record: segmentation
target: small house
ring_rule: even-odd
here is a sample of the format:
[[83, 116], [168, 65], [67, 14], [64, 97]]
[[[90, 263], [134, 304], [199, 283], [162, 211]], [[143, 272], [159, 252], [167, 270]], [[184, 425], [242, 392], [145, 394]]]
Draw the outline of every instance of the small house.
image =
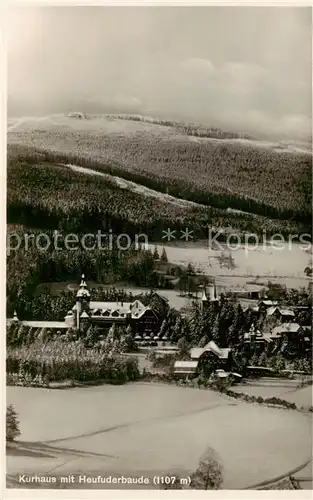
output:
[[214, 341], [211, 341], [202, 348], [192, 348], [190, 351], [190, 355], [192, 360], [197, 360], [199, 363], [199, 368], [211, 363], [213, 367], [218, 368], [230, 370], [231, 363], [232, 359], [231, 354], [231, 348], [219, 348]]
[[294, 311], [290, 309], [274, 306], [276, 307], [269, 307], [266, 312], [266, 315], [268, 319], [278, 322], [285, 323], [289, 323], [293, 321], [294, 321], [295, 315]]

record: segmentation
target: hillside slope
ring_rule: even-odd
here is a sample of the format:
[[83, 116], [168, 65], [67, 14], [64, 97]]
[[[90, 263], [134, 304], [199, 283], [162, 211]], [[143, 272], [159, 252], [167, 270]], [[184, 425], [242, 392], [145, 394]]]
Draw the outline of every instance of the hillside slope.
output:
[[310, 153], [298, 152], [278, 145], [246, 139], [221, 139], [200, 137], [190, 129], [188, 135], [179, 126], [169, 126], [131, 119], [123, 119], [112, 116], [96, 116], [85, 119], [77, 119], [59, 115], [40, 118], [26, 118], [8, 122], [8, 144], [21, 144], [54, 153], [52, 160], [56, 159], [55, 154], [61, 155], [61, 159], [86, 167], [93, 167], [138, 182], [154, 189], [168, 193], [178, 197], [219, 208], [235, 208], [262, 215], [284, 219], [295, 218], [309, 221], [311, 212], [310, 203], [312, 158]]

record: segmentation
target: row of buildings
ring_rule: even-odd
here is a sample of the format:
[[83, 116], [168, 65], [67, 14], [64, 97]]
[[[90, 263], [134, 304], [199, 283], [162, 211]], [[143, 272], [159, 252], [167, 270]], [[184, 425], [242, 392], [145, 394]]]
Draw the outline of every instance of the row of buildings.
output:
[[[45, 328], [49, 330], [62, 333], [70, 328], [78, 329], [79, 331], [88, 329], [89, 325], [97, 326], [104, 330], [108, 330], [112, 325], [121, 326], [130, 326], [135, 333], [137, 340], [159, 340], [158, 334], [163, 318], [158, 315], [151, 307], [144, 305], [141, 301], [137, 299], [132, 302], [122, 301], [108, 302], [110, 301], [95, 301], [91, 300], [91, 294], [86, 282], [83, 274], [76, 296], [76, 301], [72, 308], [68, 311], [63, 321], [20, 321], [15, 312], [12, 319], [7, 320], [18, 322], [24, 325], [38, 329]], [[201, 307], [204, 308], [211, 302], [218, 303], [219, 300], [215, 285], [210, 285], [208, 292], [204, 290], [201, 302]], [[167, 340], [166, 336], [161, 340]], [[161, 298], [158, 296], [162, 300], [166, 300]]]
[[[76, 296], [76, 301], [66, 315], [63, 321], [20, 321], [15, 313], [13, 318], [7, 321], [14, 321], [36, 329], [45, 329], [59, 333], [64, 332], [70, 328], [86, 331], [90, 325], [96, 326], [106, 331], [113, 325], [131, 327], [137, 341], [150, 341], [167, 340], [166, 334], [160, 340], [159, 333], [163, 318], [150, 307], [145, 305], [138, 299], [131, 302], [122, 302], [95, 301], [91, 300], [91, 294], [83, 274]], [[258, 304], [249, 308], [256, 325], [261, 314], [265, 320], [265, 325], [262, 333], [253, 325], [250, 331], [245, 334], [244, 341], [246, 345], [253, 344], [258, 350], [262, 350], [267, 343], [281, 344], [282, 340], [298, 344], [302, 350], [310, 348], [311, 342], [311, 326], [300, 326], [296, 319], [295, 310], [282, 306], [277, 302], [266, 299], [261, 299]], [[211, 284], [203, 290], [201, 301], [202, 310], [213, 304], [219, 304], [220, 300], [215, 284]]]

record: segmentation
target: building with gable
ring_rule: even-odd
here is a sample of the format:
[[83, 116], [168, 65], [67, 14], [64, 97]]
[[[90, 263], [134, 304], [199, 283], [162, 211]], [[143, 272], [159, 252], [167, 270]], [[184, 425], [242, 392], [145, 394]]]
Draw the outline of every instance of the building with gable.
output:
[[76, 301], [71, 310], [68, 312], [63, 321], [19, 321], [15, 312], [13, 318], [8, 319], [8, 323], [13, 321], [37, 329], [45, 328], [56, 333], [64, 333], [70, 328], [81, 330], [85, 330], [92, 325], [104, 330], [108, 329], [113, 325], [131, 327], [133, 332], [136, 333], [137, 339], [154, 338], [156, 334], [160, 329], [161, 323], [163, 319], [150, 307], [144, 305], [141, 301], [137, 299], [132, 302], [104, 301], [92, 301], [90, 292], [87, 285], [83, 274], [76, 296]]
[[145, 336], [154, 334], [159, 330], [161, 318], [148, 306], [145, 306], [141, 301], [137, 299], [132, 302], [124, 302], [92, 301], [85, 279], [83, 275], [76, 297], [76, 302], [65, 318], [65, 321], [68, 326], [80, 330], [91, 325], [97, 326], [104, 329], [108, 329], [113, 325], [130, 326], [134, 332]]

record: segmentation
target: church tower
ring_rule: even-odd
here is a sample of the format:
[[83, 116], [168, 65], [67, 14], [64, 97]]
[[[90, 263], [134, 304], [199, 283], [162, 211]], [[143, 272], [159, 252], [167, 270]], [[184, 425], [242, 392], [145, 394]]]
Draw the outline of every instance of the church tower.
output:
[[209, 286], [209, 302], [212, 303], [216, 303], [220, 300], [218, 298], [217, 291], [215, 282], [214, 280], [214, 285], [212, 282]]
[[203, 292], [201, 300], [201, 309], [202, 311], [206, 309], [208, 304], [208, 298], [207, 298], [205, 286], [204, 285]]
[[80, 284], [79, 289], [76, 295], [76, 326], [78, 330], [80, 330], [81, 322], [81, 317], [84, 312], [89, 309], [90, 297], [90, 293], [89, 291], [86, 283], [84, 274], [82, 274], [82, 279]]
[[215, 281], [213, 285], [213, 283], [209, 284], [207, 292], [206, 287], [204, 285], [203, 293], [201, 301], [201, 309], [202, 311], [206, 309], [210, 304], [218, 304], [219, 300], [215, 283]]

